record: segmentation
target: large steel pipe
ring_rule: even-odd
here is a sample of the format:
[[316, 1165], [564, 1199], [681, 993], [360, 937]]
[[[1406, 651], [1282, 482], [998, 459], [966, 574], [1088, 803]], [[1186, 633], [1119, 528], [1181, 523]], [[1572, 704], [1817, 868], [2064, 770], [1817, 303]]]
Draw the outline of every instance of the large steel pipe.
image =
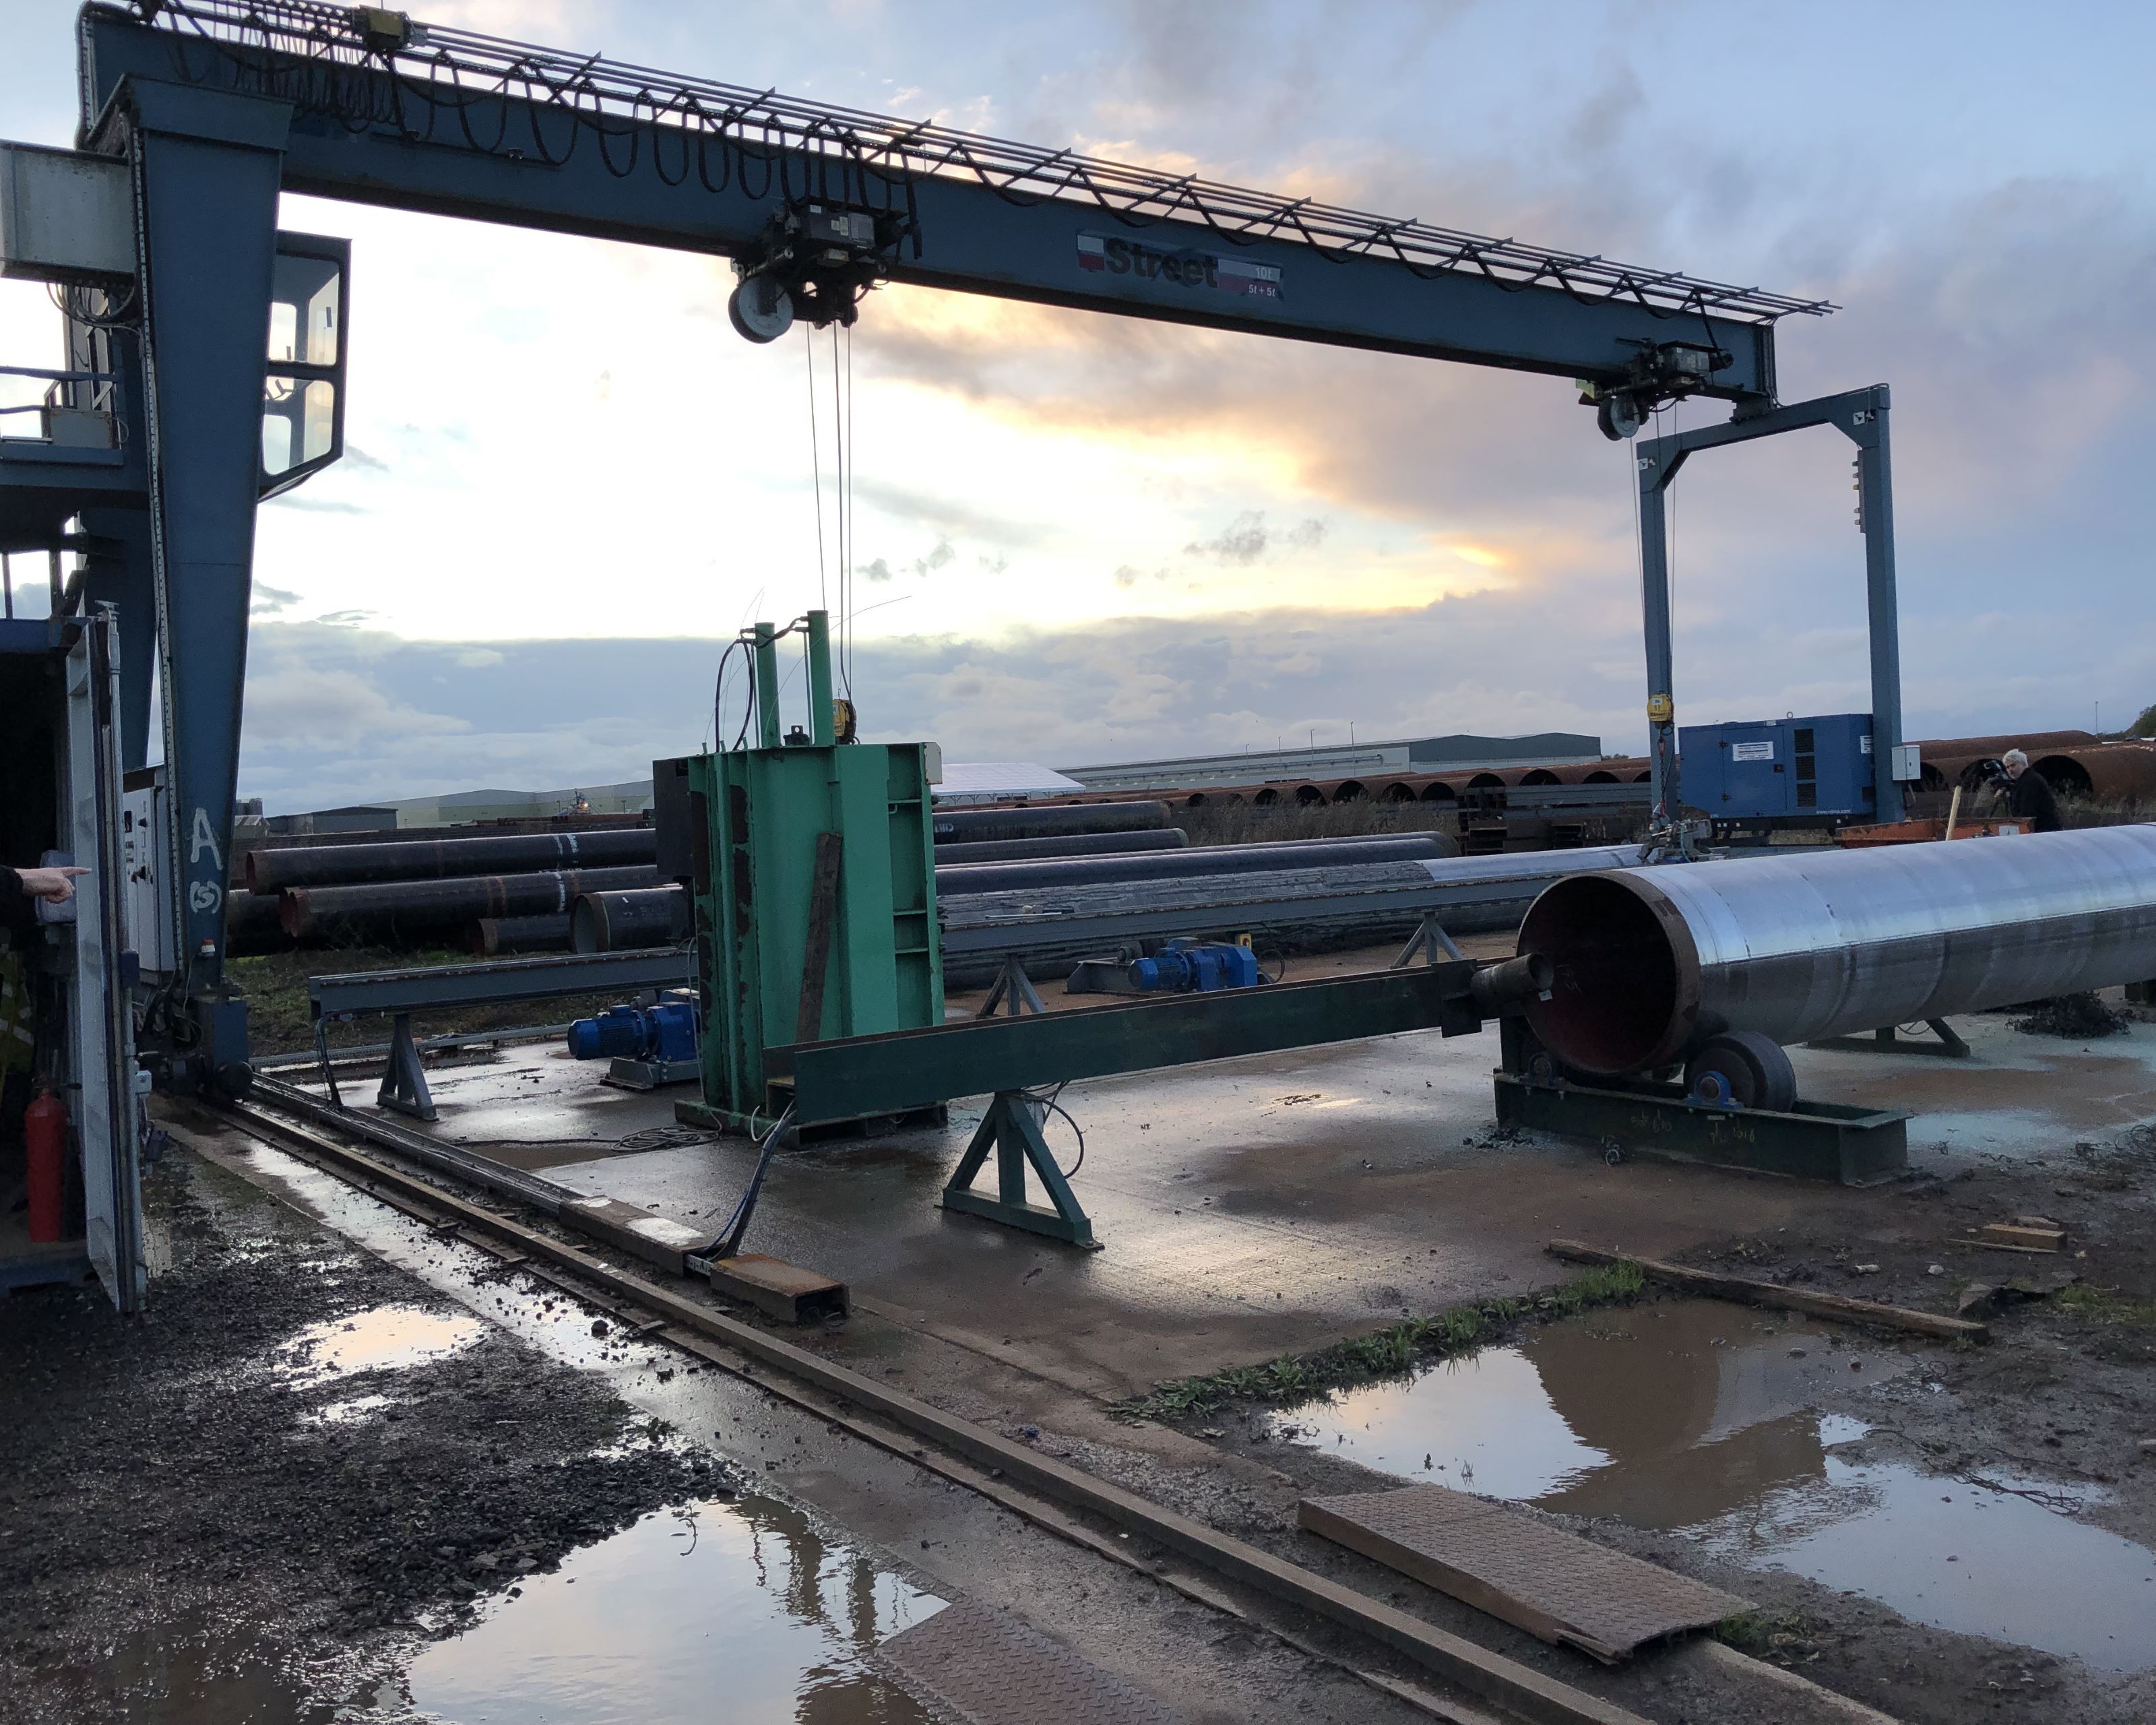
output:
[[689, 937], [693, 916], [690, 894], [676, 883], [651, 887], [588, 893], [576, 899], [570, 913], [571, 948], [580, 954], [634, 950], [678, 944]]
[[938, 901], [974, 893], [1040, 890], [1131, 881], [1183, 879], [1377, 863], [1440, 861], [1457, 856], [1457, 847], [1449, 837], [1432, 832], [1393, 836], [1226, 845], [1124, 855], [1069, 858], [1010, 864], [971, 864], [936, 868]]
[[478, 918], [467, 930], [467, 943], [475, 956], [483, 958], [518, 953], [567, 950], [570, 939], [570, 916], [557, 914], [500, 918]]
[[1563, 1064], [1589, 1075], [1613, 1076], [1669, 1064], [1708, 1035], [1753, 1030], [1784, 1045], [2156, 978], [2156, 825], [2133, 826], [1725, 861], [1574, 877], [1547, 887], [1522, 921], [1517, 951], [1548, 957], [1555, 974], [1550, 998], [1528, 1003], [1527, 1018], [1539, 1039]]
[[1168, 825], [1168, 808], [1159, 801], [1145, 800], [1080, 804], [1060, 804], [936, 810], [932, 817], [935, 841], [1025, 839], [1051, 834], [1089, 834], [1154, 829]]
[[655, 861], [657, 837], [654, 828], [634, 828], [413, 841], [396, 841], [249, 851], [245, 859], [245, 875], [249, 892], [270, 896], [286, 889], [629, 865]]
[[577, 897], [588, 892], [659, 886], [657, 869], [645, 865], [288, 890], [282, 896], [281, 920], [287, 933], [297, 938], [316, 934], [379, 932], [403, 936], [464, 926], [481, 918], [567, 913]]
[[934, 860], [939, 865], [1011, 862], [1082, 855], [1097, 855], [1183, 849], [1188, 845], [1188, 834], [1179, 827], [1116, 833], [1054, 834], [1027, 839], [974, 841], [952, 840], [937, 843]]

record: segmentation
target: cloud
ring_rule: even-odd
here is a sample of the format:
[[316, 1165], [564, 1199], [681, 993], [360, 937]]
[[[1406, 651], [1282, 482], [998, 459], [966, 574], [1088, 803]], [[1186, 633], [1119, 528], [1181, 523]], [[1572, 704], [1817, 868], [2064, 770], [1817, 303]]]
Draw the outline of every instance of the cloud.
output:
[[855, 572], [872, 583], [886, 583], [893, 578], [894, 573], [886, 559], [879, 557], [866, 565], [857, 566]]
[[957, 553], [948, 538], [939, 538], [931, 551], [914, 561], [910, 567], [916, 575], [926, 575], [944, 567], [953, 561]]
[[1214, 539], [1190, 543], [1183, 547], [1184, 556], [1209, 559], [1226, 565], [1246, 567], [1255, 564], [1274, 546], [1290, 551], [1315, 550], [1325, 538], [1327, 522], [1318, 518], [1306, 518], [1283, 533], [1274, 534], [1267, 526], [1264, 511], [1246, 511], [1238, 515]]
[[1223, 563], [1245, 566], [1254, 563], [1265, 552], [1268, 542], [1263, 511], [1245, 511], [1237, 516], [1218, 536], [1210, 541], [1189, 543], [1183, 547], [1185, 556], [1209, 558]]
[[[1645, 679], [1635, 583], [1617, 572], [1553, 603], [1532, 589], [1491, 589], [1416, 607], [1355, 614], [1296, 606], [1197, 618], [1117, 618], [1075, 628], [1019, 629], [990, 639], [928, 634], [859, 641], [852, 682], [870, 741], [938, 740], [951, 760], [1029, 758], [1061, 766], [1272, 745], [1277, 737], [1409, 737], [1459, 731], [1502, 735], [1559, 728], [1598, 735], [1613, 752], [1641, 747]], [[706, 745], [718, 640], [504, 640], [485, 646], [404, 639], [376, 629], [265, 622], [251, 653], [240, 787], [280, 812], [493, 785], [539, 788], [643, 778], [653, 761]], [[2100, 614], [2066, 603], [2043, 617], [1978, 611], [1935, 624], [1906, 682], [1909, 732], [1922, 737], [2086, 723], [2091, 691], [2103, 690], [2107, 714], [2123, 720], [2156, 692], [2156, 639], [2145, 631], [2106, 631]], [[1693, 616], [1681, 630], [1676, 696], [1685, 723], [1866, 708], [1868, 690], [1861, 611], [1784, 629], [1767, 654], [1746, 608]], [[781, 691], [788, 723], [802, 711], [798, 678]]]
[[249, 614], [253, 617], [275, 616], [300, 602], [300, 595], [258, 580], [253, 583], [250, 595]]
[[942, 538], [973, 540], [1009, 548], [1024, 548], [1040, 542], [1041, 530], [1033, 523], [1009, 517], [974, 503], [905, 485], [859, 475], [852, 481], [855, 502], [870, 506], [901, 525], [935, 532]]

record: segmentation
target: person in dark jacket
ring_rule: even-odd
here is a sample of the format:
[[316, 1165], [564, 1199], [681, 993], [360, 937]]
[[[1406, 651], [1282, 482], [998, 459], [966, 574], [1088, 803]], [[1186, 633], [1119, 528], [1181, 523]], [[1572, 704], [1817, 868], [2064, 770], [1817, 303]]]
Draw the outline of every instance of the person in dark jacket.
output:
[[2046, 778], [2030, 768], [2027, 755], [2019, 748], [2008, 751], [2000, 759], [2007, 777], [2006, 798], [2010, 814], [2028, 822], [2031, 831], [2040, 833], [2061, 831], [2062, 822], [2056, 795]]

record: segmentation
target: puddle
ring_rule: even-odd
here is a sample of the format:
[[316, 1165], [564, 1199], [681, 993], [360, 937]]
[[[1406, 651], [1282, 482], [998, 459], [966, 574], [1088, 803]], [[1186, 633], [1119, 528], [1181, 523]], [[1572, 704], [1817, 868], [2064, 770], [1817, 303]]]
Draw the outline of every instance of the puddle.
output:
[[788, 1725], [799, 1719], [834, 1725], [927, 1725], [934, 1717], [869, 1662], [880, 1640], [942, 1609], [942, 1603], [858, 1553], [826, 1542], [803, 1513], [771, 1499], [706, 1502], [653, 1514], [622, 1532], [570, 1556], [556, 1573], [526, 1578], [521, 1597], [499, 1600], [480, 1626], [424, 1651], [408, 1672], [410, 1702], [422, 1714], [449, 1725], [643, 1725], [724, 1718], [732, 1725]]
[[299, 1331], [280, 1348], [278, 1369], [305, 1388], [367, 1371], [407, 1368], [460, 1351], [479, 1339], [485, 1327], [477, 1318], [460, 1314], [444, 1314], [408, 1307], [385, 1307], [342, 1319], [327, 1321]]
[[1780, 1569], [1881, 1601], [1913, 1620], [2073, 1656], [2097, 1669], [2127, 1672], [2156, 1666], [2156, 1552], [2014, 1493], [2031, 1489], [2064, 1505], [2091, 1502], [2091, 1494], [2045, 1482], [1986, 1474], [2001, 1489], [1989, 1489], [1902, 1465], [1847, 1461], [1830, 1453], [1820, 1481], [1769, 1491], [1758, 1503], [1694, 1531], [1722, 1556]]
[[517, 1578], [520, 1596], [495, 1595], [476, 1627], [421, 1650], [402, 1679], [331, 1658], [311, 1669], [273, 1664], [250, 1629], [196, 1615], [136, 1630], [95, 1665], [71, 1671], [77, 1697], [146, 1725], [690, 1725], [721, 1718], [732, 1725], [932, 1725], [935, 1716], [870, 1662], [880, 1641], [942, 1609], [944, 1603], [856, 1551], [827, 1541], [806, 1514], [773, 1499], [704, 1502], [652, 1514], [624, 1532], [567, 1556], [556, 1572]]
[[86, 1713], [93, 1708], [146, 1725], [327, 1725], [347, 1716], [345, 1709], [310, 1694], [313, 1686], [300, 1675], [266, 1661], [253, 1633], [244, 1627], [215, 1622], [205, 1613], [192, 1613], [173, 1622], [141, 1627], [131, 1633], [95, 1666], [50, 1675], [74, 1681], [74, 1694]]
[[1824, 1402], [1908, 1373], [1913, 1360], [1787, 1317], [1716, 1301], [1657, 1301], [1540, 1327], [1521, 1343], [1435, 1367], [1410, 1381], [1348, 1390], [1284, 1416], [1279, 1432], [1381, 1471], [1568, 1513], [1691, 1534], [1738, 1562], [1785, 1569], [1881, 1601], [1914, 1620], [2079, 1657], [2099, 1669], [2138, 1670], [2156, 1665], [2156, 1553], [2071, 1516], [2091, 1498], [2076, 1489], [2001, 1476], [1991, 1490], [1906, 1466], [1835, 1452], [1870, 1430], [1863, 1420], [1818, 1410]]
[[1911, 1369], [1907, 1358], [1864, 1346], [1849, 1347], [1799, 1322], [1714, 1301], [1665, 1300], [1539, 1327], [1522, 1343], [1439, 1365], [1409, 1383], [1378, 1384], [1349, 1391], [1289, 1416], [1310, 1440], [1377, 1469], [1580, 1515], [1612, 1517], [1645, 1527], [1695, 1526], [1752, 1500], [1774, 1484], [1820, 1476], [1825, 1453], [1818, 1420], [1806, 1410], [1830, 1389], [1890, 1381]]

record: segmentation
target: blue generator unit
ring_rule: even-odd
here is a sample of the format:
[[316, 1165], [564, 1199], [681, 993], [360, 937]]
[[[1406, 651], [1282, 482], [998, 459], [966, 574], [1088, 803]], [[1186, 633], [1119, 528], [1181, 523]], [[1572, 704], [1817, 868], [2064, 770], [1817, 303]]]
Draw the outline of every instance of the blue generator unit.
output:
[[1794, 825], [1873, 819], [1876, 809], [1871, 715], [1842, 714], [1685, 727], [1679, 730], [1681, 792], [1683, 803], [1719, 827], [1770, 823]]
[[1207, 992], [1256, 985], [1262, 980], [1252, 949], [1238, 944], [1194, 942], [1172, 940], [1161, 952], [1132, 962], [1125, 973], [1133, 992]]

